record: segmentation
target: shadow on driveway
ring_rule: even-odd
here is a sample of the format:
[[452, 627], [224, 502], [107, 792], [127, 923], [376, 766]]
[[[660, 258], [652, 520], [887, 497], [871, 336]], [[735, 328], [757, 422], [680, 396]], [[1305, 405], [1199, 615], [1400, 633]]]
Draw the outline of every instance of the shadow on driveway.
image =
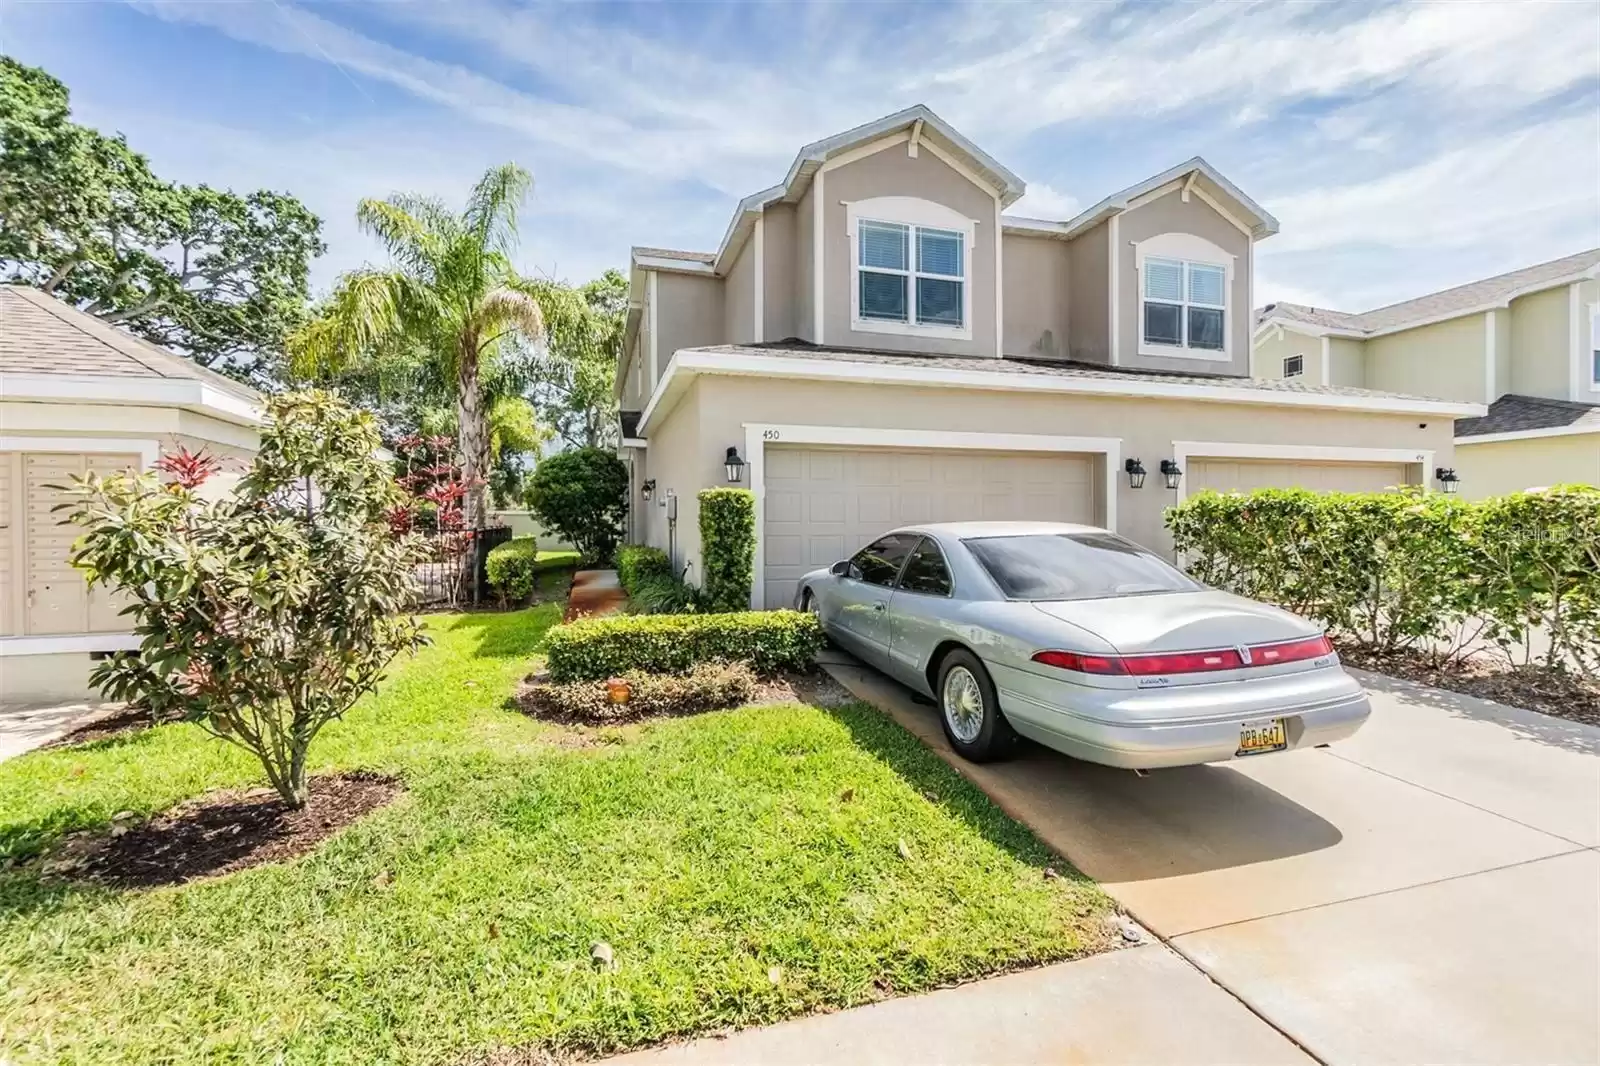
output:
[[1471, 696], [1390, 677], [1379, 673], [1346, 667], [1367, 689], [1390, 694], [1409, 702], [1440, 709], [1460, 718], [1499, 725], [1519, 738], [1584, 754], [1600, 754], [1600, 731], [1594, 727]]

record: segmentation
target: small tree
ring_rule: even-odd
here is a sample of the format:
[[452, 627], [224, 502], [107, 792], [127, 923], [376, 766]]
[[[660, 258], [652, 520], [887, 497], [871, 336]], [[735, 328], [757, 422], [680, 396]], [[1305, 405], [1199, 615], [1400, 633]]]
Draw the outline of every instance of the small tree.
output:
[[597, 448], [579, 448], [546, 458], [536, 467], [529, 484], [527, 502], [532, 513], [547, 527], [555, 530], [578, 549], [585, 564], [609, 563], [623, 534], [622, 523], [627, 511], [628, 469], [616, 456]]
[[393, 476], [377, 453], [380, 441], [373, 418], [328, 394], [314, 391], [279, 395], [270, 401], [259, 453], [233, 496], [204, 502], [187, 482], [160, 483], [154, 474], [74, 478], [71, 519], [87, 530], [71, 557], [92, 584], [119, 587], [129, 598], [141, 649], [101, 662], [90, 679], [108, 698], [140, 700], [156, 712], [179, 710], [207, 731], [257, 756], [272, 786], [292, 809], [305, 805], [307, 751], [320, 730], [375, 687], [390, 660], [427, 642], [416, 621], [405, 614], [414, 597], [415, 538], [393, 532], [386, 517], [400, 500]]
[[747, 489], [713, 488], [698, 492], [700, 530], [704, 571], [703, 594], [709, 610], [717, 612], [746, 611], [750, 606], [754, 569], [755, 523], [754, 494]]

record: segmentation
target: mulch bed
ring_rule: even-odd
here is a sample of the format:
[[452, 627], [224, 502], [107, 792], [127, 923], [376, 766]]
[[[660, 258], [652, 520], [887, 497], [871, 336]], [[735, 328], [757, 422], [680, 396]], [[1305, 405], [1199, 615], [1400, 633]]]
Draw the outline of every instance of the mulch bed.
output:
[[42, 873], [123, 888], [148, 888], [173, 885], [299, 857], [336, 832], [395, 799], [404, 788], [396, 778], [360, 771], [312, 778], [306, 807], [290, 811], [271, 789], [216, 792], [181, 805], [140, 825], [118, 817], [109, 833], [75, 835], [43, 861]]
[[1512, 666], [1479, 656], [1441, 668], [1434, 665], [1428, 656], [1411, 650], [1383, 656], [1349, 642], [1336, 642], [1339, 657], [1347, 665], [1589, 725], [1600, 726], [1600, 683], [1574, 674], [1536, 666]]
[[69, 732], [40, 746], [43, 750], [70, 747], [116, 737], [138, 733], [158, 725], [182, 720], [182, 714], [169, 714], [158, 717], [148, 710], [132, 707], [120, 707], [80, 724]]

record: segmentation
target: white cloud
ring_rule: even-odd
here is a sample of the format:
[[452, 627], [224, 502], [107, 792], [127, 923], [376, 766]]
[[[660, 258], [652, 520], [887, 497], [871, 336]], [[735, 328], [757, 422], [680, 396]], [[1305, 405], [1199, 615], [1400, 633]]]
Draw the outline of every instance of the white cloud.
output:
[[1050, 185], [1042, 182], [1029, 182], [1024, 196], [1007, 209], [1008, 214], [1025, 217], [1062, 221], [1072, 218], [1081, 210], [1080, 200], [1076, 197], [1059, 191]]

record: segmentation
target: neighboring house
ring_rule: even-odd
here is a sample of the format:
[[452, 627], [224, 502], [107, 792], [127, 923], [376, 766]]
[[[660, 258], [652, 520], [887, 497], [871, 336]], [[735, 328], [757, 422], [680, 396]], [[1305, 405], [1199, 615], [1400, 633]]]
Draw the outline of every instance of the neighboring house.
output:
[[[1330, 489], [1428, 483], [1436, 466], [1452, 465], [1453, 419], [1484, 414], [1482, 404], [1416, 398], [1304, 381], [1262, 381], [1249, 378], [1254, 244], [1277, 231], [1275, 219], [1199, 157], [1114, 194], [1068, 221], [1015, 218], [1002, 213], [1024, 193], [1019, 178], [920, 105], [802, 148], [782, 182], [740, 201], [715, 253], [633, 249], [629, 318], [619, 374], [624, 454], [633, 472], [631, 538], [670, 549], [677, 565], [701, 580], [696, 491], [725, 483], [728, 456], [758, 501], [754, 605], [786, 606], [802, 573], [846, 557], [878, 533], [900, 524], [961, 518], [1073, 520], [1101, 524], [1152, 546], [1167, 547], [1162, 510], [1195, 489], [1301, 484]], [[1164, 488], [1163, 459], [1183, 470], [1176, 489]]]
[[1592, 250], [1359, 314], [1278, 302], [1261, 310], [1254, 336], [1252, 369], [1255, 376], [1388, 390], [1490, 404], [1487, 416], [1457, 423], [1455, 464], [1463, 494], [1474, 499], [1563, 482], [1600, 483], [1600, 251]]
[[207, 485], [213, 491], [225, 491], [257, 448], [262, 405], [256, 391], [107, 325], [37, 290], [0, 284], [0, 704], [86, 698], [92, 659], [137, 645], [117, 598], [102, 588], [91, 589], [66, 560], [79, 531], [52, 509], [62, 498], [53, 488], [75, 474], [149, 468], [163, 453], [182, 446], [224, 459], [224, 472]]

